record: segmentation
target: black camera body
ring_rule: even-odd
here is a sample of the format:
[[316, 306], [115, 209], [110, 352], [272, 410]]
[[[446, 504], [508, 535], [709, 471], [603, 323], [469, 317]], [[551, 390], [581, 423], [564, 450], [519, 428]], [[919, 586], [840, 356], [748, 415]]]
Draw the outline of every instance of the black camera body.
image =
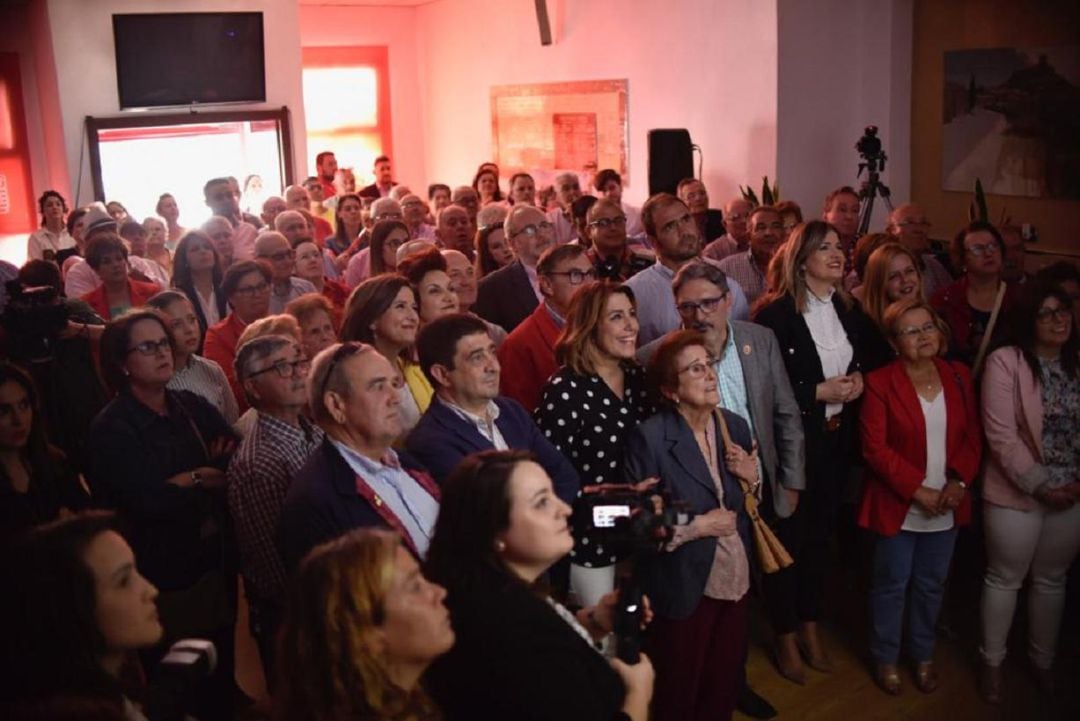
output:
[[881, 172], [884, 168], [887, 156], [883, 150], [881, 139], [877, 136], [878, 130], [877, 126], [869, 125], [864, 130], [864, 134], [856, 143], [855, 147], [863, 161], [859, 166], [859, 172], [865, 169], [872, 173]]
[[0, 318], [0, 323], [7, 330], [10, 354], [13, 358], [35, 362], [45, 361], [52, 358], [59, 335], [68, 325], [68, 310], [60, 300], [56, 289], [50, 286], [25, 287], [17, 280], [7, 282], [8, 302]]

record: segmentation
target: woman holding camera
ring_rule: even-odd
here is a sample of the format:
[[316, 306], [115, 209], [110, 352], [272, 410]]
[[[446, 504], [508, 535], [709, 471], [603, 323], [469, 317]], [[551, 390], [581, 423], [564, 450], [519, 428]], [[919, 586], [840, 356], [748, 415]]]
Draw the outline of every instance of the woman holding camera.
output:
[[455, 637], [444, 601], [446, 589], [423, 578], [418, 565], [396, 534], [378, 529], [360, 529], [315, 548], [305, 557], [296, 574], [280, 639], [281, 675], [275, 701], [275, 718], [279, 721], [337, 721], [344, 718], [382, 720], [409, 718], [418, 721], [440, 718], [432, 702], [419, 686], [420, 677], [433, 660], [450, 650]]
[[652, 668], [646, 656], [632, 666], [617, 660], [606, 661], [595, 644], [613, 630], [613, 593], [599, 605], [572, 614], [541, 590], [540, 578], [573, 548], [568, 522], [570, 508], [555, 495], [550, 478], [529, 454], [515, 451], [487, 451], [467, 457], [444, 484], [439, 516], [428, 553], [426, 575], [448, 589], [448, 605], [458, 641], [449, 653], [435, 661], [427, 674], [428, 688], [448, 719], [553, 719], [593, 721], [619, 718], [646, 721], [652, 688]]
[[87, 512], [37, 529], [5, 552], [0, 575], [17, 585], [17, 592], [0, 593], [0, 678], [0, 718], [86, 718], [145, 719], [130, 700], [138, 670], [134, 652], [156, 645], [164, 633], [156, 608], [157, 589], [137, 570], [132, 550], [117, 530], [114, 515], [101, 512]]
[[629, 482], [660, 478], [656, 489], [668, 495], [670, 501], [695, 513], [691, 523], [677, 528], [645, 572], [645, 589], [657, 615], [651, 633], [650, 651], [656, 663], [657, 679], [653, 718], [659, 721], [686, 721], [730, 719], [740, 690], [747, 634], [747, 596], [750, 580], [751, 529], [739, 480], [755, 487], [760, 481], [756, 454], [746, 422], [731, 412], [717, 408], [720, 402], [716, 371], [700, 331], [680, 330], [665, 336], [648, 367], [650, 384], [655, 390], [664, 408], [634, 429], [627, 443], [626, 477]]

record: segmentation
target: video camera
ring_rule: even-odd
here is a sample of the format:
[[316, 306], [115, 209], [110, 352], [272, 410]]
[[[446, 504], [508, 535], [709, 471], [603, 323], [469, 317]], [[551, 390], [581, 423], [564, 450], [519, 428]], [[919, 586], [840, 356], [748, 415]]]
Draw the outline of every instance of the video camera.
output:
[[184, 639], [173, 644], [157, 666], [147, 690], [146, 707], [148, 717], [154, 721], [181, 721], [189, 717], [189, 701], [202, 683], [211, 676], [217, 666], [217, 649], [211, 641], [200, 639]]
[[35, 362], [46, 361], [52, 358], [60, 332], [66, 328], [68, 323], [68, 310], [60, 300], [56, 289], [50, 286], [25, 287], [18, 279], [6, 282], [8, 301], [0, 318], [0, 323], [7, 329], [10, 353], [13, 358]]
[[882, 142], [877, 136], [878, 130], [877, 126], [869, 125], [864, 130], [864, 134], [856, 143], [855, 147], [863, 161], [859, 166], [858, 175], [865, 169], [872, 173], [878, 173], [884, 169], [887, 156], [883, 150]]
[[671, 500], [668, 494], [651, 489], [640, 492], [630, 485], [605, 484], [585, 488], [574, 512], [580, 516], [576, 527], [590, 534], [601, 534], [606, 537], [605, 544], [617, 554], [630, 553], [631, 571], [629, 578], [619, 589], [615, 610], [614, 629], [617, 657], [627, 663], [637, 663], [642, 644], [642, 624], [644, 613], [643, 571], [671, 538], [675, 528], [690, 523], [694, 514]]

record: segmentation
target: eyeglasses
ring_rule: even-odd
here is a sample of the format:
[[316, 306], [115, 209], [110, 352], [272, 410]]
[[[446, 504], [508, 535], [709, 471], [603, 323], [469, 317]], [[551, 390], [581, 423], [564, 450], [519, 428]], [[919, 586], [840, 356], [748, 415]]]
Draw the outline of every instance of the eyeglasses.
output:
[[240, 286], [235, 289], [234, 293], [249, 297], [255, 296], [269, 290], [269, 284], [265, 282], [261, 282], [256, 285], [248, 286]]
[[993, 255], [998, 253], [1000, 249], [996, 243], [990, 243], [988, 244], [978, 244], [972, 245], [966, 248], [966, 252], [967, 252], [976, 257], [982, 257], [985, 255]]
[[934, 333], [938, 330], [937, 326], [932, 322], [928, 322], [920, 326], [911, 326], [897, 331], [897, 336], [901, 338], [910, 339], [926, 334]]
[[925, 227], [931, 224], [925, 219], [906, 219], [897, 222], [896, 225], [901, 228], [914, 227]]
[[770, 223], [759, 223], [754, 226], [753, 230], [758, 233], [762, 233], [767, 230], [782, 231], [785, 226], [781, 221], [777, 221]]
[[376, 222], [386, 220], [402, 220], [403, 216], [401, 213], [391, 212], [381, 213], [373, 217]]
[[1064, 307], [1056, 308], [1042, 308], [1035, 314], [1039, 323], [1048, 323], [1061, 320], [1067, 320], [1071, 315], [1071, 309]]
[[287, 250], [283, 250], [263, 257], [265, 257], [274, 262], [281, 262], [285, 260], [295, 258], [295, 251], [291, 249]]
[[305, 372], [311, 366], [311, 360], [307, 358], [302, 358], [294, 361], [279, 360], [264, 369], [248, 374], [247, 378], [252, 378], [275, 370], [280, 378], [286, 379], [294, 377]]
[[723, 300], [727, 298], [729, 292], [724, 292], [721, 296], [705, 298], [698, 302], [684, 302], [677, 305], [677, 309], [680, 314], [684, 316], [694, 316], [699, 309], [703, 315], [709, 315], [715, 312]]
[[678, 371], [678, 376], [689, 372], [691, 379], [701, 379], [707, 376], [711, 370], [712, 366], [715, 361], [711, 357], [703, 361], [696, 361], [688, 366]]
[[547, 221], [542, 221], [538, 223], [527, 225], [517, 230], [511, 237], [516, 237], [520, 235], [525, 235], [530, 237], [534, 237], [542, 231], [547, 232], [553, 228], [553, 224]]
[[170, 339], [166, 337], [158, 341], [144, 341], [127, 350], [128, 354], [137, 352], [145, 356], [154, 356], [160, 351], [171, 351], [171, 343]]
[[544, 275], [553, 276], [566, 276], [570, 285], [578, 285], [587, 279], [591, 281], [596, 278], [596, 273], [594, 269], [585, 270], [573, 269], [568, 271], [549, 271]]
[[625, 215], [612, 218], [601, 218], [588, 223], [588, 227], [597, 227], [601, 229], [606, 230], [614, 226], [625, 226], [627, 219]]

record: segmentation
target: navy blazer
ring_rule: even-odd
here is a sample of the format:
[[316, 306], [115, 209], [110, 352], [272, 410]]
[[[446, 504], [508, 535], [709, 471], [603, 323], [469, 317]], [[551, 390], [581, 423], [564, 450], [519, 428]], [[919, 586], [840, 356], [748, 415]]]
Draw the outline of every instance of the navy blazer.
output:
[[477, 298], [472, 310], [481, 317], [504, 328], [509, 334], [534, 311], [539, 303], [524, 267], [520, 261], [516, 260], [508, 265], [493, 272], [481, 279], [478, 285]]
[[[632, 433], [626, 447], [626, 481], [634, 484], [654, 475], [660, 478], [658, 489], [669, 493], [672, 501], [699, 515], [721, 507], [714, 481], [691, 428], [678, 412], [672, 409], [664, 409], [640, 424]], [[714, 559], [717, 539], [708, 537], [685, 543], [673, 551], [659, 553], [646, 570], [644, 586], [654, 611], [662, 617], [676, 620], [688, 618], [700, 603]], [[750, 520], [744, 507], [742, 486], [721, 463], [721, 475], [724, 494], [722, 507], [738, 513], [737, 528], [750, 562], [754, 562]], [[748, 424], [737, 415], [724, 409], [718, 409], [723, 415], [733, 441], [749, 452], [753, 447]], [[721, 436], [717, 428], [716, 448], [723, 449]]]
[[[399, 524], [384, 503], [378, 509], [358, 491], [356, 474], [327, 437], [296, 474], [287, 492], [278, 529], [279, 543], [287, 569], [294, 569], [312, 548], [356, 528], [371, 527], [400, 532]], [[404, 454], [398, 454], [402, 467], [422, 485], [426, 477]], [[407, 538], [405, 546], [412, 550]]]
[[[187, 296], [193, 307], [200, 327], [200, 344], [197, 352], [202, 353], [202, 341], [210, 324], [207, 321], [197, 292], [192, 282], [177, 285], [175, 289], [181, 291]], [[215, 289], [215, 299], [220, 320], [225, 318], [229, 314], [229, 310], [225, 296], [219, 284]]]
[[[444, 483], [452, 471], [465, 456], [485, 450], [492, 450], [493, 446], [474, 425], [464, 420], [436, 396], [406, 440], [406, 448], [431, 474], [440, 485]], [[522, 406], [511, 398], [499, 397], [494, 400], [500, 411], [495, 423], [510, 449], [531, 451], [551, 478], [557, 495], [568, 503], [572, 503], [580, 487], [578, 474], [571, 464], [543, 435]]]

